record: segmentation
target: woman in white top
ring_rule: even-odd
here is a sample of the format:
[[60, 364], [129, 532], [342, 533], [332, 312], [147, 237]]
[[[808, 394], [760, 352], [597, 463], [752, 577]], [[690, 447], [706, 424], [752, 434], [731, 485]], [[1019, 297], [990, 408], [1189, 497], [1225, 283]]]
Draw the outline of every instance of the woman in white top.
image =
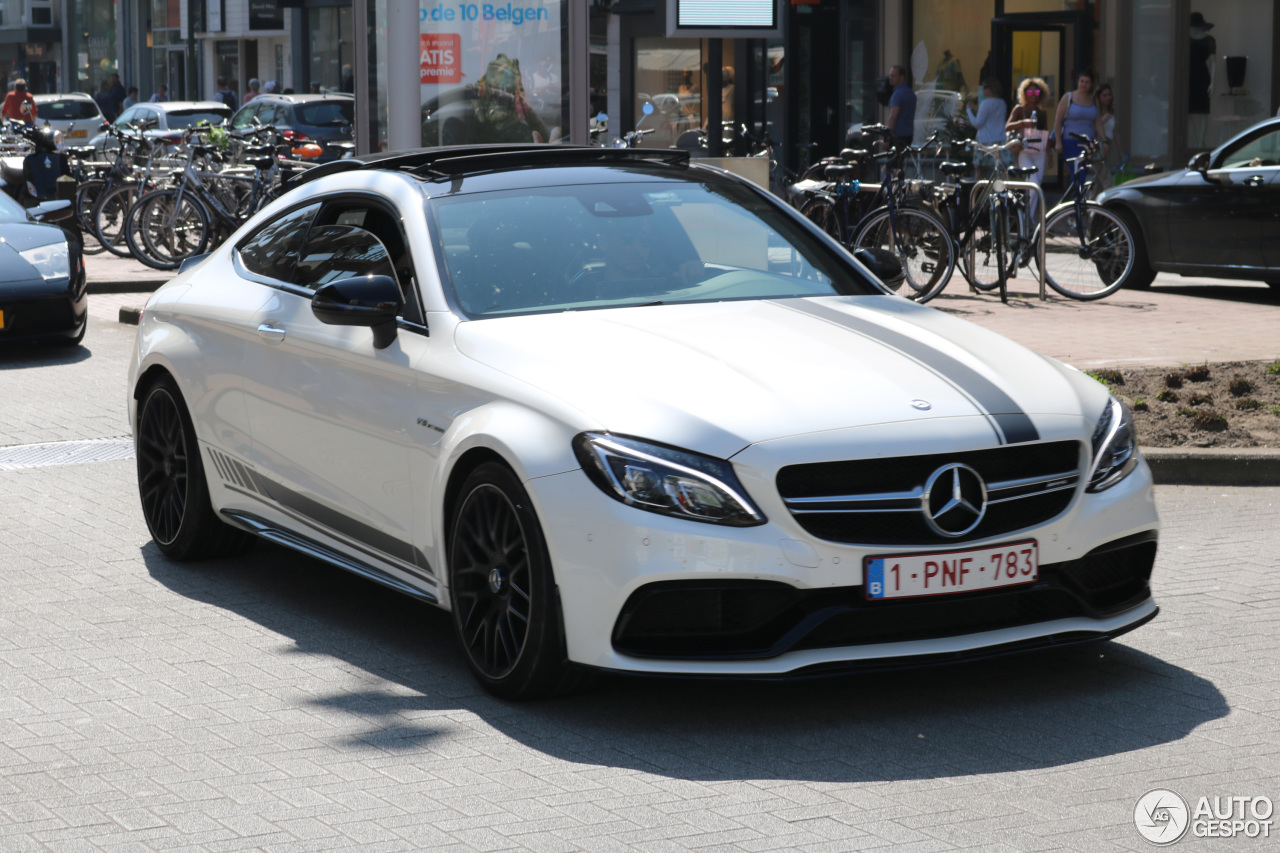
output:
[[1104, 149], [1106, 153], [1104, 161], [1095, 166], [1095, 183], [1100, 190], [1111, 187], [1113, 183], [1113, 170], [1119, 162], [1118, 147], [1115, 142], [1116, 115], [1114, 108], [1114, 94], [1110, 84], [1103, 84], [1097, 88], [1094, 97], [1098, 108], [1102, 134], [1102, 141], [1106, 144]]

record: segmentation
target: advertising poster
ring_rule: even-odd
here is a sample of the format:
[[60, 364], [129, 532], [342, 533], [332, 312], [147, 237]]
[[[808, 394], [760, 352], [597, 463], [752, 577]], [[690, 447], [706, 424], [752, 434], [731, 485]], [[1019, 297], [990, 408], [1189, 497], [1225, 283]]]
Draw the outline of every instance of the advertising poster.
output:
[[523, 3], [501, 2], [435, 2], [424, 0], [420, 7], [420, 73], [422, 113], [422, 145], [429, 146], [483, 143], [557, 142], [561, 139], [565, 101], [563, 64], [565, 29], [564, 0], [527, 0]]

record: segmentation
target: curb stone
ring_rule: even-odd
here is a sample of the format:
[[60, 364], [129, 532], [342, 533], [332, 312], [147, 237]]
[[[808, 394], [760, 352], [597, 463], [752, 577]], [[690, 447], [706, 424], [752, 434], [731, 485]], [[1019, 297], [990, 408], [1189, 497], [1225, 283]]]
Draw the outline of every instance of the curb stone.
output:
[[1280, 449], [1272, 448], [1165, 448], [1143, 447], [1141, 451], [1152, 470], [1155, 482], [1162, 485], [1220, 485], [1243, 486], [1280, 486]]

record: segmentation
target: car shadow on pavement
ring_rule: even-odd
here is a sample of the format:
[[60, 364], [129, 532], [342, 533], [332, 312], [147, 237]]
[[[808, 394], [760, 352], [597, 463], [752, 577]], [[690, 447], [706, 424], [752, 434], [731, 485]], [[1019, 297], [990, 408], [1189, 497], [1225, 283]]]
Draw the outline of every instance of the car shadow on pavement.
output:
[[1173, 294], [1197, 298], [1236, 302], [1249, 304], [1276, 305], [1280, 304], [1280, 288], [1261, 286], [1251, 282], [1244, 284], [1163, 284], [1158, 282], [1149, 289], [1153, 293]]
[[84, 361], [91, 357], [92, 351], [83, 344], [74, 347], [35, 342], [29, 343], [15, 343], [0, 343], [0, 371], [73, 364]]
[[491, 698], [472, 680], [453, 637], [450, 615], [306, 557], [264, 542], [235, 560], [174, 564], [149, 543], [141, 554], [152, 577], [175, 593], [234, 613], [293, 641], [295, 654], [329, 656], [390, 685], [361, 691], [339, 691], [310, 700], [311, 710], [347, 713], [360, 722], [360, 733], [332, 743], [336, 747], [372, 745], [395, 753], [426, 749], [457, 711], [470, 712], [502, 735], [549, 757], [577, 764], [610, 766], [689, 781], [757, 779], [847, 782], [943, 778], [1061, 766], [1179, 741], [1204, 723], [1226, 717], [1230, 706], [1214, 684], [1201, 676], [1114, 641], [951, 666], [803, 681], [744, 681], [598, 677], [588, 688], [565, 698], [514, 704]]

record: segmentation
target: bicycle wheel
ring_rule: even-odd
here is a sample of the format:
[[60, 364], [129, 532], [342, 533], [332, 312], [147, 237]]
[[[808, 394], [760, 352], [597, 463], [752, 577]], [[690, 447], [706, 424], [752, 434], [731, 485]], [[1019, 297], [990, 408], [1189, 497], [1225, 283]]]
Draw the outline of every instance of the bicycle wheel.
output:
[[903, 264], [905, 279], [896, 287], [899, 294], [918, 302], [926, 302], [944, 289], [954, 271], [955, 263], [954, 247], [944, 225], [936, 217], [923, 211], [914, 209], [896, 209], [891, 218], [889, 209], [885, 207], [869, 215], [858, 230], [852, 248], [878, 248], [892, 251]]
[[995, 198], [993, 202], [991, 222], [992, 240], [996, 264], [997, 284], [1001, 302], [1007, 304], [1007, 287], [1009, 254], [1008, 208], [1001, 198]]
[[[1117, 215], [1094, 203], [1059, 206], [1046, 220], [1045, 271], [1048, 284], [1061, 295], [1080, 300], [1092, 300], [1104, 297], [1121, 288], [1134, 266], [1134, 243], [1129, 229]], [[1078, 218], [1077, 209], [1083, 211]]]
[[208, 215], [201, 204], [189, 194], [183, 194], [179, 200], [179, 189], [160, 190], [144, 196], [131, 208], [125, 231], [129, 247], [139, 261], [156, 269], [167, 270], [175, 269], [187, 258], [206, 252], [211, 233]]
[[131, 254], [124, 234], [124, 225], [129, 211], [137, 199], [138, 184], [124, 184], [108, 190], [100, 196], [93, 210], [91, 231], [106, 250], [119, 257], [130, 257]]
[[833, 198], [824, 195], [811, 197], [801, 208], [801, 213], [807, 218], [835, 240], [843, 242], [842, 232], [840, 220], [840, 212]]
[[[77, 223], [82, 234], [96, 236], [93, 226], [93, 210], [99, 198], [106, 186], [106, 181], [101, 179], [91, 179], [81, 182], [77, 187], [74, 202], [76, 213]], [[105, 247], [98, 241], [92, 241], [85, 238], [83, 250], [84, 254], [97, 254], [105, 251]]]

